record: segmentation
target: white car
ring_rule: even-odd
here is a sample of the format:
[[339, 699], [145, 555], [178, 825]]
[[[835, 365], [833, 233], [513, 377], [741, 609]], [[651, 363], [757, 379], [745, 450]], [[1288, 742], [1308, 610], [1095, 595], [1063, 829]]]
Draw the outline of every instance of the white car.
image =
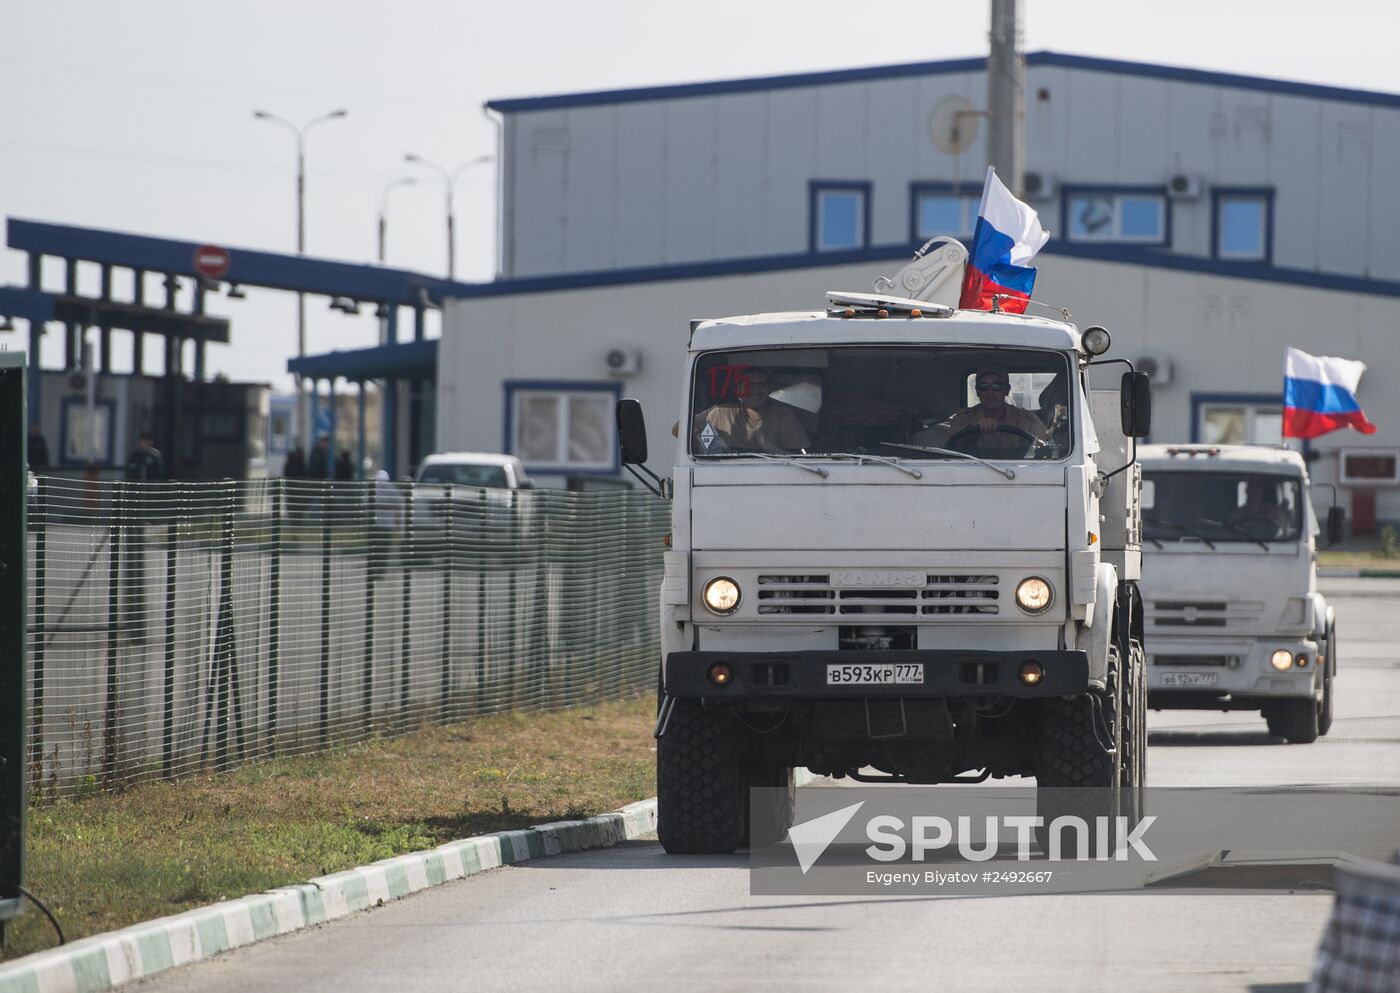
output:
[[534, 488], [534, 483], [526, 477], [522, 463], [516, 456], [493, 453], [465, 452], [450, 452], [426, 456], [417, 470], [413, 498], [415, 525], [439, 525], [446, 519], [447, 501], [451, 501], [454, 511], [459, 507], [463, 525], [473, 520], [471, 504], [486, 504], [492, 522], [499, 523], [501, 512], [515, 505], [516, 491]]

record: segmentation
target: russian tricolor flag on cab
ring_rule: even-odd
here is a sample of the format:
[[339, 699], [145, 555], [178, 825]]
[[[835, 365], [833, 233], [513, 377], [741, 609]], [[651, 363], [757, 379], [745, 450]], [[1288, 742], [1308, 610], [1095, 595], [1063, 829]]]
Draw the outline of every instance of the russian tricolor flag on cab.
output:
[[1365, 434], [1372, 434], [1377, 430], [1361, 409], [1356, 395], [1359, 382], [1366, 368], [1363, 362], [1337, 357], [1317, 356], [1289, 347], [1285, 356], [1283, 437], [1312, 438], [1336, 430], [1349, 427]]
[[1026, 266], [1050, 237], [1042, 229], [1035, 211], [1012, 194], [989, 167], [987, 173], [971, 250], [965, 272], [959, 305], [961, 309], [992, 310], [994, 296], [1004, 297], [998, 304], [1000, 311], [1023, 314], [1032, 292], [1037, 269]]

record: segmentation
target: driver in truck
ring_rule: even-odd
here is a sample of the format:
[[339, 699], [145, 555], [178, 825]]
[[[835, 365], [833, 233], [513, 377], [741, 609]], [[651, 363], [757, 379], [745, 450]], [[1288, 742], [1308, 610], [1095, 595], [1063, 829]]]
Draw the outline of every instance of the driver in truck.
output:
[[808, 435], [794, 408], [770, 399], [772, 387], [770, 374], [764, 369], [748, 366], [732, 376], [733, 392], [739, 403], [717, 403], [695, 416], [692, 430], [696, 450], [703, 453], [716, 453], [728, 450], [768, 452], [792, 452], [806, 449], [809, 443]]
[[1290, 520], [1289, 512], [1279, 504], [1278, 484], [1255, 478], [1247, 481], [1246, 486], [1245, 503], [1234, 510], [1227, 519], [1226, 524], [1237, 526], [1251, 526], [1269, 531], [1268, 537], [1273, 537], [1288, 529]]
[[[1035, 414], [1007, 402], [1007, 395], [1011, 389], [1008, 369], [1000, 365], [990, 364], [980, 368], [976, 376], [975, 387], [979, 403], [953, 414], [948, 433], [951, 443], [960, 440], [960, 436], [977, 439], [973, 442], [982, 448], [1024, 448], [1026, 434], [1038, 442], [1048, 442], [1049, 435], [1044, 424]], [[1002, 427], [1016, 430], [1002, 432]]]

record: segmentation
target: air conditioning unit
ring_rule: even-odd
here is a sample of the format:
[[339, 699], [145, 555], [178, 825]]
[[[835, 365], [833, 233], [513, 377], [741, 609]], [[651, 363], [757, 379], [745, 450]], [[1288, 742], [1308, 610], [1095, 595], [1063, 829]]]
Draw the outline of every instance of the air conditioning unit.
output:
[[635, 375], [641, 370], [641, 350], [635, 347], [618, 345], [609, 347], [606, 353], [605, 362], [608, 373], [613, 376], [621, 377]]
[[1146, 374], [1153, 385], [1165, 385], [1171, 382], [1173, 371], [1172, 363], [1170, 359], [1164, 356], [1144, 355], [1133, 360], [1136, 371]]
[[1024, 176], [1024, 191], [1027, 198], [1043, 200], [1052, 198], [1056, 191], [1056, 183], [1054, 177], [1047, 172], [1035, 171], [1027, 171]]
[[1202, 195], [1204, 184], [1202, 178], [1198, 175], [1187, 173], [1175, 173], [1168, 176], [1166, 184], [1168, 195], [1174, 199], [1196, 199]]

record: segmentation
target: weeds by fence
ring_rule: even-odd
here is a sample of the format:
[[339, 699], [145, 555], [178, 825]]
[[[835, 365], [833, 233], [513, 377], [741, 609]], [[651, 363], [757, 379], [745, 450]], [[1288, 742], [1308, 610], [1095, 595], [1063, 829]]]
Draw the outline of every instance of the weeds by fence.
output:
[[653, 685], [658, 654], [655, 609], [668, 507], [646, 494], [631, 492], [510, 491], [387, 483], [301, 483], [282, 480], [204, 483], [101, 483], [45, 478], [31, 497], [29, 512], [30, 783], [40, 799], [79, 794], [327, 747], [508, 709], [546, 709], [622, 696]]

